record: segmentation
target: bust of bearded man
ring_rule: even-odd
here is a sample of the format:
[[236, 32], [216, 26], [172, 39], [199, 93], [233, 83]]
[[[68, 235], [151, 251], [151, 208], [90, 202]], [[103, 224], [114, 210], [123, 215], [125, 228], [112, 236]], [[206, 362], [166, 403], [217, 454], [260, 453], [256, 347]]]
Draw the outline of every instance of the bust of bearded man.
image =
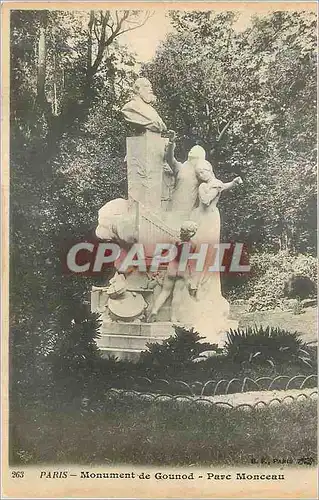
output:
[[167, 127], [157, 112], [152, 105], [156, 100], [156, 98], [153, 92], [151, 84], [149, 80], [145, 78], [138, 78], [135, 83], [133, 88], [134, 96], [131, 101], [124, 105], [121, 111], [123, 114], [126, 121], [132, 124], [153, 132], [161, 133], [167, 130]]

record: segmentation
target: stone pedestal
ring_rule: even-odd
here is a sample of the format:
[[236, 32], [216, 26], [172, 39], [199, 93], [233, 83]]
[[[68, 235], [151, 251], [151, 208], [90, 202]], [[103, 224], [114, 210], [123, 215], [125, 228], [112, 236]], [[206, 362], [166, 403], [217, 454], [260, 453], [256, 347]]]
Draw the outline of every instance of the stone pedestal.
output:
[[147, 305], [144, 315], [131, 321], [124, 321], [119, 318], [115, 319], [110, 312], [108, 305], [110, 300], [107, 291], [107, 287], [93, 287], [91, 293], [91, 311], [99, 314], [102, 323], [99, 330], [99, 336], [96, 341], [103, 357], [115, 356], [119, 359], [123, 360], [138, 361], [141, 351], [145, 350], [148, 343], [160, 342], [174, 334], [174, 330], [173, 325], [170, 321], [171, 297], [168, 298], [158, 315], [158, 321], [154, 323], [149, 323], [145, 322], [145, 318], [152, 306], [154, 298], [159, 292], [161, 288], [160, 284], [149, 279], [146, 273], [136, 271], [127, 276], [127, 291], [142, 297]]
[[[163, 213], [168, 212], [171, 210], [172, 198], [174, 188], [175, 184], [175, 178], [173, 174], [173, 173], [168, 165], [164, 165], [162, 183], [162, 196], [161, 205]], [[164, 215], [165, 218], [165, 214], [161, 214]]]
[[100, 329], [100, 334], [97, 340], [97, 345], [101, 352], [103, 357], [115, 356], [120, 360], [138, 361], [141, 351], [145, 350], [147, 343], [161, 342], [175, 333], [172, 323], [168, 322], [147, 323], [143, 322], [139, 323], [130, 322], [110, 322], [104, 321]]
[[164, 157], [165, 146], [167, 139], [162, 138], [160, 134], [147, 131], [142, 135], [134, 137], [128, 137], [126, 141], [127, 151], [128, 196], [143, 204], [147, 208], [151, 208], [154, 212], [161, 211]]

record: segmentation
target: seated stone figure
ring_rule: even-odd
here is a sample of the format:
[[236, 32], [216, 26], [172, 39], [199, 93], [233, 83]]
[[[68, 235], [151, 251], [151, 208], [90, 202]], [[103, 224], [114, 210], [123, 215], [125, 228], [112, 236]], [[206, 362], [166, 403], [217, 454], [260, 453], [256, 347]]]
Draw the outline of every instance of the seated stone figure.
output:
[[108, 202], [99, 210], [98, 217], [98, 226], [96, 230], [96, 235], [99, 239], [107, 241], [113, 241], [124, 247], [131, 245], [137, 241], [137, 237], [135, 229], [135, 213], [130, 210], [129, 201], [121, 198], [117, 198]]

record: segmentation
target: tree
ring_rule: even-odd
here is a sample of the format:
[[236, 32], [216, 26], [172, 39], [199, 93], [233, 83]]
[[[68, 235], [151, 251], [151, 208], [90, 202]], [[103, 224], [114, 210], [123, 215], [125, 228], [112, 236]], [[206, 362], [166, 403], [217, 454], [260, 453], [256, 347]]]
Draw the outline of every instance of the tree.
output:
[[92, 230], [98, 209], [114, 194], [125, 195], [126, 181], [123, 167], [125, 134], [119, 111], [127, 96], [135, 73], [135, 58], [127, 49], [119, 46], [117, 39], [124, 31], [138, 28], [149, 17], [134, 11], [117, 12], [11, 11], [11, 176], [10, 295], [10, 351], [12, 363], [11, 379], [12, 393], [20, 405], [37, 398], [42, 391], [50, 392], [63, 377], [69, 382], [69, 388], [72, 393], [77, 389], [80, 393], [89, 377], [93, 375], [99, 358], [94, 341], [98, 326], [97, 318], [88, 310], [89, 290], [94, 278], [65, 275], [61, 263], [61, 252], [72, 239], [82, 240], [93, 237]]
[[[41, 155], [33, 155], [32, 160], [38, 162], [51, 159], [58, 151], [58, 143], [65, 132], [85, 120], [99, 97], [99, 93], [107, 82], [111, 89], [117, 74], [117, 40], [123, 33], [137, 29], [147, 22], [152, 13], [148, 11], [92, 11], [88, 12], [58, 11], [16, 11], [11, 13], [12, 52], [14, 80], [16, 84], [14, 90], [18, 88], [18, 82], [29, 89], [28, 104], [33, 101], [32, 108], [36, 107], [39, 118], [43, 121], [43, 143], [41, 148], [34, 147], [33, 153], [41, 151]], [[18, 114], [20, 109], [26, 106], [25, 96], [14, 92], [12, 101], [15, 105], [13, 113]], [[31, 82], [27, 78], [31, 75]]]
[[316, 226], [315, 209], [316, 192], [314, 183], [316, 164], [315, 156], [316, 112], [316, 18], [314, 13], [302, 12], [274, 12], [268, 15], [253, 18], [244, 30], [237, 29], [238, 15], [232, 12], [187, 12], [175, 11], [171, 15], [176, 32], [170, 35], [157, 52], [153, 61], [145, 66], [144, 72], [154, 83], [161, 111], [170, 127], [176, 129], [180, 143], [179, 155], [184, 158], [192, 145], [198, 142], [205, 148], [218, 176], [228, 180], [235, 175], [241, 175], [244, 180], [243, 188], [221, 198], [224, 239], [244, 241], [252, 250], [288, 248], [292, 251], [315, 252], [314, 235]]

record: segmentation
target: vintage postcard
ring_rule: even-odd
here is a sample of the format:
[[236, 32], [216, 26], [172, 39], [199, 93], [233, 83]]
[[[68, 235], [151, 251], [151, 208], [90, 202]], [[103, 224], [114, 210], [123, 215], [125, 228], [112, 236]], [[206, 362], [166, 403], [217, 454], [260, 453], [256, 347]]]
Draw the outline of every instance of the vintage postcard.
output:
[[315, 2], [117, 2], [3, 2], [1, 6], [2, 39], [1, 134], [2, 160], [2, 498], [317, 498], [317, 14]]

